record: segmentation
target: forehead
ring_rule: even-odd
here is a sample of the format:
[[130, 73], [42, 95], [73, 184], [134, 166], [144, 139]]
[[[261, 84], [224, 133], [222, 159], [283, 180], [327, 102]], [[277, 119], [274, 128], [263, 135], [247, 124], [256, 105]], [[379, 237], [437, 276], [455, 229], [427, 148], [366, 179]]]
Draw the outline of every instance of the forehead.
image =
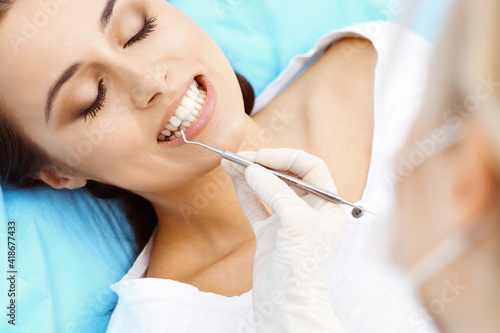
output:
[[14, 111], [23, 110], [44, 109], [44, 104], [49, 88], [65, 68], [69, 66], [82, 56], [82, 45], [95, 37], [98, 30], [98, 22], [100, 14], [105, 4], [105, 0], [24, 0], [15, 2], [4, 18], [0, 26], [0, 95], [7, 108]]

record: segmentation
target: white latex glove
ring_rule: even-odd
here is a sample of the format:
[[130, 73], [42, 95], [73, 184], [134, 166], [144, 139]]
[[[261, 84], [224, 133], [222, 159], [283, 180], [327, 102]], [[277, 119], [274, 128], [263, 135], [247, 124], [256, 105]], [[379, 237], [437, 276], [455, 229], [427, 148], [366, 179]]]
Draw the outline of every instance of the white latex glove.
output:
[[[329, 294], [329, 284], [339, 246], [348, 227], [348, 219], [343, 209], [338, 205], [312, 194], [294, 190], [262, 166], [253, 165], [245, 169], [231, 162], [223, 160], [222, 165], [224, 169], [233, 179], [234, 186], [239, 200], [256, 236], [256, 250], [253, 274], [253, 298], [256, 332], [344, 332], [332, 309]], [[276, 170], [289, 171], [299, 176], [305, 181], [336, 193], [336, 188], [326, 165], [322, 160], [303, 151], [291, 149], [264, 149], [257, 152], [243, 152], [239, 154]], [[263, 203], [269, 206], [274, 214], [270, 214]]]

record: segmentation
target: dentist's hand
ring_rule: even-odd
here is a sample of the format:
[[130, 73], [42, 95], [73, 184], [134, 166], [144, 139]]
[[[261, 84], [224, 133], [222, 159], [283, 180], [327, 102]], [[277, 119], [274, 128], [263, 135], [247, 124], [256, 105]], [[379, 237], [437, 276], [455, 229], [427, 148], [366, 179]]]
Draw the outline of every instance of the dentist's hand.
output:
[[[339, 246], [347, 229], [348, 221], [346, 214], [340, 206], [315, 195], [292, 189], [281, 180], [260, 165], [253, 165], [245, 169], [223, 159], [222, 166], [233, 179], [234, 186], [240, 202], [256, 236], [256, 250], [253, 275], [253, 295], [255, 319], [257, 332], [344, 332], [333, 311], [329, 296], [329, 284]], [[299, 150], [289, 149], [264, 149], [257, 152], [245, 152], [240, 154], [275, 170], [289, 171], [299, 176], [305, 181], [335, 193], [336, 188], [326, 165], [321, 159]], [[264, 203], [273, 211], [273, 215], [266, 208]]]

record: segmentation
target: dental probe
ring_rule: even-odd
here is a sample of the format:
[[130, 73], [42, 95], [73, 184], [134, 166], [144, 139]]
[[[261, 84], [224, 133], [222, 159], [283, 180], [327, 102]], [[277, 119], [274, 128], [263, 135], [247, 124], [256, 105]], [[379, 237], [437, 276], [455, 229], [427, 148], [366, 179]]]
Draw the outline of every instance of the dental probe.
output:
[[[299, 179], [275, 170], [269, 168], [263, 165], [259, 164], [267, 169], [272, 173], [289, 185], [317, 195], [327, 200], [340, 204], [347, 205], [353, 207], [352, 214], [356, 218], [360, 218], [366, 212], [374, 214], [363, 207], [354, 205], [343, 198], [339, 195], [325, 190]], [[256, 163], [244, 157], [229, 151], [223, 151], [198, 142], [188, 141], [186, 138], [183, 130], [181, 130], [181, 134], [185, 142], [188, 143], [198, 145], [208, 149], [218, 154], [223, 158], [240, 165], [246, 167]]]

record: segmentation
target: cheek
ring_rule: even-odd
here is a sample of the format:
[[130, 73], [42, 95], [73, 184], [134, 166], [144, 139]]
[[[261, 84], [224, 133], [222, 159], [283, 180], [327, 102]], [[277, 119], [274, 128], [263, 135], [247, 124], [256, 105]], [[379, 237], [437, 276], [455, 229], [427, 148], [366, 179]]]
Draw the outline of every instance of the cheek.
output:
[[[147, 140], [152, 134], [145, 133], [147, 127], [130, 117], [129, 113], [121, 115], [118, 111], [108, 109], [103, 111], [89, 123], [78, 122], [52, 136], [49, 145], [56, 160], [85, 177], [99, 181], [108, 182], [106, 175], [112, 175], [118, 177], [124, 173], [129, 173], [127, 166], [133, 167], [140, 157], [138, 153], [145, 150]], [[114, 165], [120, 165], [120, 168], [109, 168]]]

